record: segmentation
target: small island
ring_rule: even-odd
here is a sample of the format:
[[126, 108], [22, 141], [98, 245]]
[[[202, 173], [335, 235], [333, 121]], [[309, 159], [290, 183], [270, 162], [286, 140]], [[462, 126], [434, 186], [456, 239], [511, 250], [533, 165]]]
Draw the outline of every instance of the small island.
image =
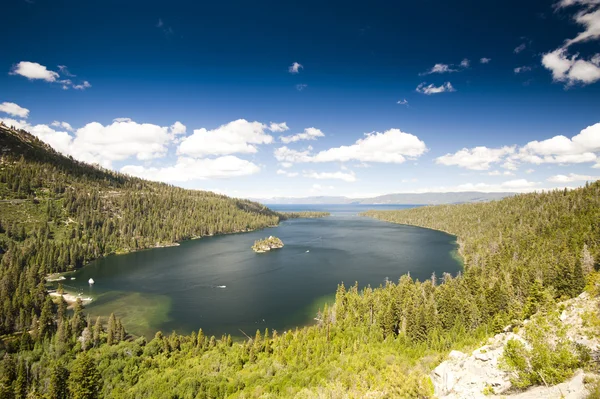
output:
[[261, 240], [257, 240], [252, 247], [253, 251], [257, 253], [263, 253], [271, 250], [272, 249], [278, 249], [283, 247], [284, 245], [281, 239], [273, 236], [269, 236], [269, 237]]

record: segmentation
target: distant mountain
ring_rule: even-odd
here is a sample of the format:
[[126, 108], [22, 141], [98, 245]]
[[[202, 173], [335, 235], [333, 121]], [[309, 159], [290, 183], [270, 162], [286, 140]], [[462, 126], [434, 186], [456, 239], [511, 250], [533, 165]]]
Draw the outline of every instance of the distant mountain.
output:
[[301, 197], [279, 197], [258, 199], [258, 198], [251, 200], [267, 204], [364, 204], [368, 205], [383, 204], [412, 205], [416, 204], [423, 205], [451, 204], [462, 203], [484, 202], [497, 200], [517, 194], [510, 192], [493, 193], [477, 192], [447, 192], [445, 193], [406, 193], [390, 194], [369, 198], [350, 198], [342, 196], [323, 196]]

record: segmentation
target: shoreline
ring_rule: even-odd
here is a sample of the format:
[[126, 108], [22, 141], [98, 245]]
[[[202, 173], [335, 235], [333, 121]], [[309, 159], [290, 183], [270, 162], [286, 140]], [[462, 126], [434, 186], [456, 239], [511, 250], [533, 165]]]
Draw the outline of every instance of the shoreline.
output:
[[87, 305], [93, 301], [93, 298], [89, 297], [84, 297], [81, 295], [74, 295], [65, 291], [62, 295], [55, 290], [51, 290], [46, 293], [53, 298], [57, 298], [62, 297], [68, 305], [66, 308], [71, 309], [77, 301], [77, 299], [81, 299], [83, 305]]
[[399, 223], [390, 221], [367, 215], [363, 213], [358, 216], [366, 217], [384, 222], [403, 226], [416, 227], [430, 230], [444, 233], [449, 235], [455, 237], [455, 241], [458, 247], [456, 252], [460, 257], [460, 262], [464, 273], [466, 265], [464, 254], [463, 251], [464, 247], [462, 241], [461, 243], [460, 237], [450, 232], [440, 229], [413, 224]]

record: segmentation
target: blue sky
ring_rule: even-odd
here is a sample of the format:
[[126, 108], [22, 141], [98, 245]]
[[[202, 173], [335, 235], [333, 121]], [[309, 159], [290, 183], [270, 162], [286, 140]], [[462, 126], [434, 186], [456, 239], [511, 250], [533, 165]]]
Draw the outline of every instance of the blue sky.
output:
[[0, 32], [4, 40], [0, 60], [0, 117], [5, 123], [25, 128], [64, 153], [117, 170], [186, 187], [214, 190], [231, 195], [254, 197], [328, 195], [367, 196], [396, 192], [453, 191], [526, 191], [580, 185], [600, 177], [600, 0], [520, 1], [443, 1], [307, 2], [295, 4], [278, 1], [241, 2], [127, 1], [84, 2], [37, 0], [7, 0]]

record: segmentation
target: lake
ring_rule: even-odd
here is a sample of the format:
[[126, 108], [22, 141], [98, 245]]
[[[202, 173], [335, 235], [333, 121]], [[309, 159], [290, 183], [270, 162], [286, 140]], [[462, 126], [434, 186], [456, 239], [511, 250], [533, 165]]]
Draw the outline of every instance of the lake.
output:
[[[156, 331], [186, 333], [202, 328], [207, 334], [241, 336], [243, 332], [253, 336], [257, 328], [282, 331], [311, 323], [320, 307], [326, 302], [332, 302], [338, 283], [380, 286], [388, 278], [396, 282], [405, 273], [422, 280], [444, 272], [455, 274], [462, 268], [456, 256], [456, 237], [441, 232], [408, 226], [397, 225], [358, 216], [359, 212], [369, 209], [398, 209], [410, 206], [338, 205], [272, 205], [272, 209], [283, 211], [315, 210], [332, 212], [332, 216], [320, 219], [294, 219], [283, 222], [277, 227], [246, 233], [209, 237], [183, 242], [180, 246], [147, 250], [100, 259], [69, 275], [63, 283], [66, 290], [95, 298], [85, 309], [93, 316], [113, 313], [122, 318], [128, 332], [151, 338]], [[285, 248], [261, 254], [254, 253], [250, 248], [254, 241], [271, 235], [282, 238]], [[96, 280], [93, 286], [88, 285], [88, 278]]]

